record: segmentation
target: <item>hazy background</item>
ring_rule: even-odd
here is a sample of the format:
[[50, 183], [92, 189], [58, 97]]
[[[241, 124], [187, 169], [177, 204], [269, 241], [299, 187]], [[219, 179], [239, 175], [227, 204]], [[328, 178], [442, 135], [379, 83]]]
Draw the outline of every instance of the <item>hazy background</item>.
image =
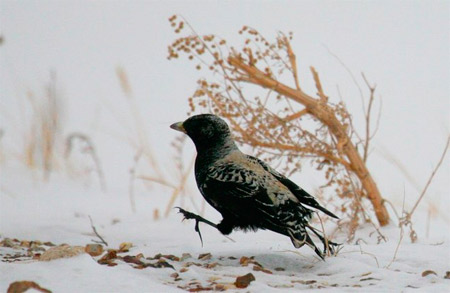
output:
[[[197, 72], [187, 60], [167, 61], [167, 46], [176, 38], [167, 19], [174, 14], [182, 15], [201, 34], [217, 34], [227, 39], [229, 43], [239, 46], [242, 40], [237, 32], [244, 25], [253, 26], [271, 40], [279, 31], [294, 33], [293, 47], [297, 57], [303, 89], [310, 94], [315, 94], [314, 83], [308, 70], [312, 64], [319, 72], [327, 94], [336, 97], [338, 85], [350, 109], [361, 110], [359, 93], [347, 71], [328, 50], [339, 57], [363, 85], [359, 72], [364, 72], [370, 81], [377, 84], [377, 94], [383, 100], [380, 129], [374, 141], [369, 166], [384, 196], [399, 205], [405, 195], [406, 207], [412, 206], [438, 160], [450, 130], [450, 1], [141, 1], [1, 1], [0, 5], [0, 33], [4, 40], [0, 47], [0, 127], [4, 132], [0, 145], [5, 155], [4, 161], [15, 160], [21, 154], [26, 133], [30, 125], [30, 108], [26, 93], [42, 94], [52, 71], [56, 73], [58, 90], [62, 97], [64, 132], [78, 131], [88, 134], [95, 144], [108, 180], [128, 185], [128, 170], [132, 165], [134, 151], [127, 139], [134, 136], [132, 115], [116, 75], [116, 67], [121, 66], [127, 72], [137, 106], [144, 121], [143, 126], [150, 139], [150, 144], [163, 169], [171, 165], [173, 151], [169, 146], [176, 134], [168, 128], [171, 123], [186, 119], [187, 98], [196, 88], [195, 81], [204, 74]], [[440, 207], [445, 214], [449, 206], [450, 170], [447, 158], [429, 191], [426, 200]], [[315, 188], [322, 183], [305, 171], [299, 178], [306, 188]], [[392, 158], [403, 165], [411, 180], [406, 179], [398, 167], [392, 164]]]

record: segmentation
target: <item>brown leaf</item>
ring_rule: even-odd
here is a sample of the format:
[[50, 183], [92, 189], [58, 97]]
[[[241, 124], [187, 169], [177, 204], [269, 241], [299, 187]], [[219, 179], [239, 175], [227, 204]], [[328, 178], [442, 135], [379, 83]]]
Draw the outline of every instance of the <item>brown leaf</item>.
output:
[[446, 279], [450, 279], [450, 271], [447, 271], [444, 277]]
[[100, 264], [110, 264], [112, 261], [113, 260], [117, 258], [117, 251], [115, 250], [110, 250], [102, 256], [102, 258], [97, 261]]
[[243, 266], [248, 266], [249, 263], [252, 263], [250, 262], [254, 260], [253, 259], [245, 256], [242, 256], [239, 261], [240, 265]]
[[103, 252], [103, 246], [100, 244], [87, 244], [85, 247], [85, 252], [92, 256], [98, 256], [102, 254]]
[[433, 274], [437, 276], [437, 273], [431, 270], [426, 270], [422, 272], [422, 277], [425, 277], [431, 274]]
[[259, 265], [254, 264], [256, 265], [253, 266], [253, 270], [256, 271], [261, 271], [268, 274], [273, 274], [270, 270], [266, 269]]
[[187, 253], [183, 253], [181, 257], [180, 261], [183, 261], [187, 259], [192, 257], [191, 254]]
[[211, 259], [212, 256], [211, 253], [203, 253], [205, 254], [200, 254], [198, 258], [200, 260], [207, 260]]
[[10, 284], [7, 290], [7, 293], [21, 293], [26, 291], [29, 289], [34, 289], [41, 292], [47, 293], [51, 293], [51, 291], [47, 289], [41, 287], [36, 283], [32, 281], [17, 281]]
[[253, 274], [251, 273], [249, 273], [243, 276], [238, 276], [236, 279], [235, 283], [234, 283], [237, 288], [247, 288], [251, 282], [256, 280]]
[[208, 268], [206, 269], [211, 269], [217, 266], [218, 264], [218, 262], [214, 262], [212, 263], [208, 263], [203, 265], [203, 267]]
[[133, 245], [131, 242], [124, 242], [119, 245], [119, 251], [117, 252], [128, 252], [129, 250]]
[[173, 261], [178, 261], [176, 262], [180, 261], [180, 257], [178, 257], [174, 255], [170, 254], [171, 255], [162, 255], [162, 257]]
[[127, 255], [123, 257], [122, 260], [128, 263], [132, 263], [138, 265], [144, 265], [144, 263], [136, 256]]
[[166, 261], [162, 259], [160, 259], [155, 263], [148, 263], [144, 264], [145, 267], [160, 268], [169, 268], [176, 269], [173, 266]]
[[180, 273], [183, 273], [189, 270], [189, 269], [185, 267], [180, 269]]

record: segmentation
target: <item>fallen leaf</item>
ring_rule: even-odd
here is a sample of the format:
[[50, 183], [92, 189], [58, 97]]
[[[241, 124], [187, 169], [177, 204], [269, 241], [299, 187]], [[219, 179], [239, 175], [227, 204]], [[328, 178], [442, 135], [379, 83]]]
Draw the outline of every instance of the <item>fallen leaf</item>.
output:
[[202, 264], [193, 262], [187, 262], [182, 266], [187, 267], [189, 267], [193, 265], [198, 266], [202, 266]]
[[285, 268], [280, 267], [276, 267], [275, 270], [276, 271], [285, 271]]
[[128, 263], [131, 263], [139, 265], [144, 265], [144, 264], [137, 256], [133, 256], [127, 255], [123, 257], [122, 260]]
[[242, 266], [248, 266], [249, 264], [253, 264], [257, 265], [261, 267], [263, 267], [262, 265], [255, 260], [254, 261], [254, 256], [248, 257], [245, 256], [241, 257], [239, 262], [241, 265]]
[[107, 264], [111, 263], [111, 261], [117, 258], [117, 251], [115, 250], [110, 250], [102, 256], [97, 262], [100, 264]]
[[251, 258], [244, 256], [242, 256], [239, 261], [240, 265], [243, 266], [248, 266], [248, 265], [252, 260]]
[[211, 259], [212, 256], [211, 253], [203, 253], [205, 254], [200, 254], [198, 257], [199, 260], [207, 260]]
[[187, 253], [183, 253], [181, 257], [180, 261], [183, 261], [187, 259], [192, 257], [191, 254]]
[[129, 250], [133, 245], [131, 242], [124, 242], [119, 245], [119, 251], [117, 252], [128, 252]]
[[103, 252], [103, 246], [100, 244], [87, 244], [85, 247], [85, 252], [92, 256], [98, 256], [102, 254]]
[[162, 259], [160, 259], [155, 263], [148, 263], [144, 264], [145, 267], [160, 268], [169, 268], [176, 269], [173, 266], [166, 261]]
[[243, 276], [238, 276], [236, 279], [235, 283], [234, 283], [237, 288], [247, 288], [251, 282], [256, 280], [253, 274], [251, 273], [249, 273]]
[[174, 261], [178, 261], [176, 262], [180, 261], [180, 258], [174, 255], [170, 255], [172, 254], [168, 255], [162, 255], [161, 257]]
[[21, 293], [26, 291], [29, 289], [34, 289], [41, 292], [47, 293], [51, 293], [51, 291], [47, 289], [41, 287], [36, 283], [32, 281], [17, 281], [10, 284], [7, 290], [7, 293]]
[[450, 279], [450, 271], [447, 271], [444, 277], [446, 279]]
[[253, 270], [256, 271], [261, 271], [268, 274], [274, 274], [269, 270], [264, 268], [259, 265], [254, 264], [256, 265], [253, 266]]
[[185, 267], [180, 269], [180, 273], [183, 273], [189, 270], [189, 269]]
[[19, 242], [20, 241], [14, 241], [14, 239], [6, 238], [0, 242], [0, 246], [5, 247], [15, 248], [19, 248], [20, 247]]
[[208, 269], [211, 269], [217, 266], [218, 264], [218, 262], [213, 262], [215, 263], [207, 263], [202, 266], [206, 268]]
[[422, 277], [425, 277], [431, 274], [433, 274], [437, 276], [437, 273], [431, 270], [426, 270], [422, 272]]

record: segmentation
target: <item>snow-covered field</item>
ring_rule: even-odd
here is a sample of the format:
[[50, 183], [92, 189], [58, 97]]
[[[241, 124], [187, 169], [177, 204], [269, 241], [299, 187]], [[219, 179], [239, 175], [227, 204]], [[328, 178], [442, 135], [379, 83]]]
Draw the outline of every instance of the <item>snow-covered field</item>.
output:
[[[266, 292], [301, 290], [378, 292], [450, 292], [450, 219], [448, 215], [450, 192], [450, 173], [449, 156], [444, 162], [411, 220], [419, 240], [411, 244], [408, 227], [402, 232], [390, 206], [391, 224], [379, 230], [386, 239], [382, 241], [372, 225], [362, 226], [351, 242], [346, 242], [346, 231], [335, 233], [334, 240], [344, 244], [338, 254], [321, 261], [308, 246], [296, 251], [288, 238], [266, 231], [251, 233], [233, 232], [229, 238], [202, 224], [203, 247], [191, 221], [184, 221], [174, 208], [165, 216], [173, 190], [144, 180], [138, 176], [157, 176], [159, 171], [166, 184], [178, 184], [182, 177], [173, 158], [179, 154], [187, 167], [194, 153], [192, 142], [186, 142], [182, 154], [170, 146], [176, 135], [168, 125], [186, 118], [187, 98], [196, 90], [196, 80], [202, 77], [187, 60], [167, 61], [167, 47], [178, 35], [174, 34], [167, 19], [174, 14], [183, 15], [200, 34], [216, 33], [238, 48], [243, 41], [238, 32], [244, 24], [252, 26], [271, 39], [280, 31], [294, 33], [293, 48], [297, 57], [303, 89], [313, 95], [316, 90], [308, 67], [312, 65], [319, 71], [325, 92], [335, 100], [342, 94], [359, 127], [363, 127], [360, 92], [353, 80], [365, 85], [359, 73], [363, 71], [371, 83], [377, 83], [377, 99], [374, 107], [382, 109], [379, 130], [372, 142], [368, 166], [383, 195], [398, 210], [411, 210], [438, 160], [449, 132], [450, 28], [450, 4], [445, 1], [265, 1], [257, 5], [252, 1], [0, 1], [0, 292], [6, 292], [11, 283], [27, 280], [53, 292], [157, 292], [215, 290]], [[33, 144], [43, 137], [38, 118], [48, 110], [48, 87], [54, 85], [58, 104], [58, 126], [53, 170], [47, 181], [42, 171], [42, 149]], [[73, 133], [85, 135], [91, 142], [104, 176], [106, 191], [100, 188], [93, 158], [79, 140], [68, 159], [64, 158], [65, 139]], [[173, 203], [197, 212], [204, 209], [190, 170], [185, 191]], [[321, 174], [306, 167], [292, 179], [313, 193], [322, 185]], [[84, 252], [86, 246], [100, 241], [93, 228], [107, 243], [97, 257]], [[236, 278], [252, 273], [254, 279], [244, 290], [236, 288]], [[56, 251], [70, 251], [76, 256], [43, 261]], [[206, 205], [203, 216], [216, 222], [220, 220], [218, 213]], [[119, 81], [117, 72], [127, 73], [129, 91]], [[328, 220], [325, 227], [328, 233], [335, 231], [336, 223]], [[134, 188], [135, 213], [130, 200], [130, 186]], [[130, 184], [130, 169], [136, 169], [134, 181]], [[136, 156], [143, 148], [144, 153], [137, 164]], [[158, 162], [149, 164], [149, 153]]]
[[[412, 244], [406, 232], [395, 256], [401, 232], [394, 224], [380, 230], [387, 240], [378, 243], [377, 235], [369, 225], [359, 231], [352, 243], [345, 243], [337, 255], [321, 262], [307, 246], [295, 251], [288, 238], [264, 231], [256, 233], [235, 233], [231, 234], [232, 241], [209, 227], [201, 226], [204, 242], [203, 248], [195, 231], [193, 222], [181, 222], [181, 215], [174, 210], [168, 218], [155, 220], [152, 211], [168, 196], [140, 193], [136, 195], [137, 213], [132, 213], [126, 192], [102, 192], [94, 187], [87, 190], [76, 182], [54, 175], [47, 184], [37, 180], [33, 173], [17, 166], [3, 169], [0, 200], [1, 204], [0, 291], [4, 293], [12, 282], [25, 280], [34, 281], [43, 288], [56, 292], [167, 292], [183, 290], [222, 289], [238, 290], [234, 284], [237, 277], [252, 273], [255, 279], [246, 289], [252, 292], [262, 292], [293, 289], [311, 291], [319, 288], [323, 291], [406, 292], [448, 292], [450, 285], [448, 277], [450, 246], [448, 240], [447, 225], [437, 222], [432, 228], [436, 235], [427, 239], [420, 236], [417, 243]], [[118, 250], [122, 243], [133, 243], [129, 251], [117, 253], [122, 259], [112, 258], [112, 265], [99, 264], [98, 260], [104, 255], [93, 257], [85, 253], [74, 257], [44, 261], [34, 260], [32, 255], [45, 253], [37, 248], [32, 249], [12, 240], [50, 242], [56, 245], [84, 246], [99, 241], [90, 224], [89, 215], [98, 232], [109, 245], [103, 248]], [[143, 264], [167, 264], [160, 269]], [[337, 235], [336, 241], [344, 241], [345, 235]], [[34, 245], [48, 250], [52, 246]]]

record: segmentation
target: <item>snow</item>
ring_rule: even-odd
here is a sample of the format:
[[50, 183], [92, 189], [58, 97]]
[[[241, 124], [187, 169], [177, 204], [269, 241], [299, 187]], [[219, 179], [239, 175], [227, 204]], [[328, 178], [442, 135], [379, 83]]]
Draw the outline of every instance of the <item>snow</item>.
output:
[[[288, 238], [266, 231], [247, 233], [236, 232], [231, 235], [232, 241], [211, 228], [200, 225], [204, 241], [203, 248], [194, 229], [194, 223], [187, 221], [181, 222], [181, 215], [174, 210], [169, 217], [155, 220], [151, 211], [159, 206], [154, 203], [167, 203], [162, 195], [141, 192], [136, 194], [137, 212], [132, 214], [127, 193], [103, 192], [94, 187], [87, 189], [70, 179], [55, 174], [47, 184], [36, 179], [36, 171], [31, 171], [19, 166], [9, 165], [3, 171], [1, 185], [1, 206], [0, 239], [13, 238], [82, 246], [99, 239], [94, 235], [89, 220], [90, 215], [98, 232], [109, 244], [108, 248], [118, 249], [122, 242], [130, 242], [134, 245], [125, 255], [136, 255], [141, 253], [146, 257], [152, 257], [157, 254], [181, 256], [186, 252], [192, 256], [180, 261], [165, 260], [175, 268], [154, 268], [136, 269], [121, 260], [118, 265], [111, 267], [96, 263], [99, 258], [84, 254], [70, 258], [58, 259], [47, 262], [29, 259], [13, 262], [5, 262], [5, 256], [19, 250], [0, 246], [0, 291], [5, 292], [12, 282], [23, 280], [32, 280], [44, 288], [57, 292], [134, 292], [138, 291], [161, 292], [173, 292], [180, 291], [179, 287], [195, 281], [208, 288], [214, 282], [231, 286], [237, 277], [251, 272], [257, 279], [246, 288], [252, 292], [287, 291], [294, 289], [313, 291], [319, 288], [325, 292], [338, 290], [350, 293], [364, 287], [364, 292], [394, 292], [419, 290], [423, 292], [449, 292], [450, 280], [443, 278], [449, 269], [449, 238], [442, 231], [446, 226], [438, 221], [431, 228], [442, 232], [432, 239], [419, 238], [417, 243], [412, 244], [406, 232], [395, 256], [395, 252], [401, 232], [394, 224], [380, 230], [388, 240], [379, 243], [372, 227], [368, 226], [358, 231], [353, 242], [344, 244], [337, 256], [319, 260], [311, 249], [304, 247], [295, 251]], [[240, 264], [240, 257], [250, 257], [273, 274], [253, 270], [253, 262], [246, 266]], [[212, 258], [199, 260], [198, 255], [210, 252]], [[185, 273], [181, 271], [190, 261], [201, 265], [191, 265]], [[343, 241], [346, 234], [337, 234], [336, 241]], [[437, 273], [422, 277], [422, 272], [429, 270]], [[176, 271], [181, 279], [176, 281], [172, 275]], [[208, 208], [207, 217], [215, 217]], [[240, 290], [233, 287], [229, 290]]]
[[[152, 166], [144, 155], [137, 165], [136, 174], [151, 176], [158, 170], [172, 183], [178, 183], [180, 175], [174, 164], [174, 148], [169, 147], [176, 134], [167, 127], [171, 124], [186, 118], [187, 98], [196, 88], [195, 82], [203, 73], [197, 74], [188, 61], [167, 61], [167, 47], [176, 37], [166, 20], [173, 14], [183, 15], [200, 34], [219, 34], [238, 47], [242, 40], [236, 32], [244, 25], [253, 26], [271, 39], [279, 31], [294, 33], [293, 47], [297, 57], [303, 89], [312, 94], [316, 91], [308, 66], [313, 65], [319, 71], [325, 91], [333, 98], [337, 98], [337, 86], [354, 114], [356, 123], [361, 125], [359, 91], [346, 70], [327, 49], [340, 58], [363, 85], [358, 73], [363, 71], [383, 98], [380, 129], [373, 141], [368, 165], [383, 195], [398, 211], [411, 209], [438, 160], [450, 129], [449, 112], [450, 81], [449, 3], [444, 1], [405, 2], [379, 1], [369, 2], [299, 1], [265, 1], [258, 6], [252, 1], [233, 2], [227, 1], [85, 1], [0, 1], [0, 76], [0, 243], [12, 239], [84, 246], [98, 240], [91, 226], [90, 217], [99, 234], [109, 243], [105, 249], [118, 249], [123, 242], [133, 243], [131, 250], [118, 255], [153, 257], [158, 254], [180, 256], [188, 252], [192, 257], [178, 261], [162, 258], [175, 268], [138, 268], [119, 259], [116, 266], [99, 265], [98, 258], [87, 254], [44, 262], [23, 256], [12, 262], [13, 256], [26, 254], [26, 248], [0, 246], [0, 292], [5, 292], [13, 281], [28, 280], [54, 292], [174, 292], [186, 289], [221, 285], [233, 291], [242, 291], [233, 287], [236, 277], [252, 272], [256, 279], [244, 290], [252, 292], [303, 291], [426, 292], [450, 292], [450, 280], [443, 277], [450, 269], [449, 231], [450, 167], [447, 157], [412, 219], [418, 239], [412, 244], [406, 227], [402, 235], [391, 208], [392, 225], [380, 229], [387, 241], [379, 241], [373, 226], [367, 225], [358, 230], [353, 240], [347, 243], [345, 231], [336, 233], [334, 240], [344, 244], [337, 255], [321, 262], [307, 246], [296, 251], [288, 238], [266, 231], [251, 233], [233, 232], [228, 239], [212, 228], [202, 225], [203, 247], [191, 221], [181, 221], [181, 215], [172, 209], [164, 216], [173, 190], [136, 178], [134, 184], [135, 213], [130, 204], [130, 173], [140, 142], [148, 143], [159, 167]], [[32, 133], [34, 123], [33, 108], [44, 98], [50, 72], [56, 72], [58, 94], [61, 104], [61, 138], [75, 132], [84, 134], [91, 139], [106, 179], [106, 191], [100, 189], [91, 156], [83, 152], [83, 144], [78, 145], [67, 160], [63, 158], [64, 145], [60, 142], [56, 150], [55, 169], [46, 181], [39, 165], [31, 167], [25, 165], [25, 149]], [[186, 190], [174, 203], [192, 211], [202, 210], [202, 201], [190, 171]], [[294, 180], [307, 190], [316, 190], [323, 182], [306, 167]], [[119, 66], [127, 72], [132, 91], [131, 98], [124, 95], [114, 70]], [[182, 154], [187, 166], [194, 153], [192, 144], [187, 141]], [[202, 215], [217, 223], [221, 217], [207, 205]], [[336, 227], [335, 222], [328, 221], [325, 228], [330, 234]], [[242, 257], [253, 257], [251, 263], [244, 267], [240, 262]], [[273, 274], [254, 270], [256, 262]], [[197, 259], [204, 253], [211, 253], [211, 259]], [[157, 260], [145, 259], [150, 264]], [[422, 276], [428, 270], [435, 272]]]

